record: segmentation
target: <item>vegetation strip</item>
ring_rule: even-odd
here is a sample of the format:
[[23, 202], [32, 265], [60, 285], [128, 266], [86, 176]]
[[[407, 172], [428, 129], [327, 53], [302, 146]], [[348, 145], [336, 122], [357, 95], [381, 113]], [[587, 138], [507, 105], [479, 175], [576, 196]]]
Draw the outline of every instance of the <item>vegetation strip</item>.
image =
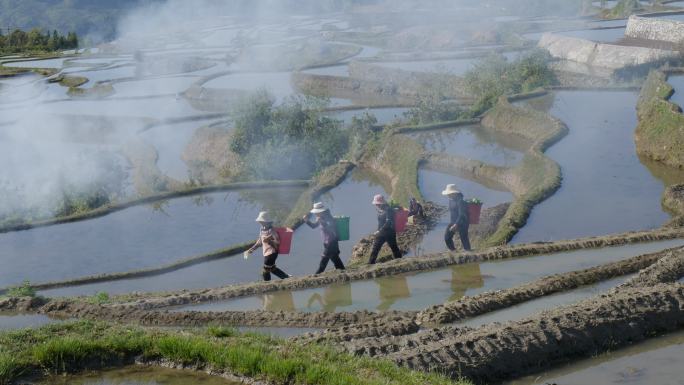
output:
[[270, 384], [291, 383], [313, 385], [358, 384], [379, 385], [468, 384], [462, 381], [454, 382], [440, 375], [421, 373], [398, 367], [387, 361], [351, 356], [328, 347], [317, 345], [302, 346], [286, 340], [250, 333], [241, 334], [232, 329], [220, 328], [180, 332], [142, 329], [133, 327], [81, 321], [73, 323], [0, 334], [0, 385], [9, 385], [24, 376], [43, 373], [59, 374], [123, 366], [136, 362], [172, 364], [176, 366], [206, 371], [216, 375], [229, 374], [243, 377], [247, 381], [263, 381]]
[[148, 204], [175, 198], [178, 198], [201, 194], [226, 191], [233, 191], [253, 189], [260, 189], [298, 187], [308, 187], [311, 181], [297, 180], [293, 181], [274, 181], [252, 182], [241, 182], [219, 185], [194, 187], [183, 190], [177, 191], [166, 192], [124, 202], [109, 205], [83, 213], [65, 217], [56, 218], [48, 220], [28, 223], [12, 224], [0, 227], [0, 233], [22, 231], [36, 228], [81, 221], [100, 217], [136, 206]]

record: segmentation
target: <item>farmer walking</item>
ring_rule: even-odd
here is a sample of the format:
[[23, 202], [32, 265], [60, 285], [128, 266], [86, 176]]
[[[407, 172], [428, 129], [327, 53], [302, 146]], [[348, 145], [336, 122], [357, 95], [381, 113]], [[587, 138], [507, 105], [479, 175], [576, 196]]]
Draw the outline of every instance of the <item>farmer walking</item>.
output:
[[254, 252], [257, 248], [261, 246], [263, 251], [264, 263], [262, 274], [264, 281], [271, 281], [271, 273], [282, 279], [289, 278], [290, 276], [276, 266], [276, 261], [278, 257], [278, 249], [280, 245], [280, 238], [277, 232], [273, 227], [273, 222], [267, 212], [260, 212], [256, 220], [261, 226], [259, 238], [255, 244], [246, 252], [245, 257]]
[[467, 251], [471, 250], [468, 231], [469, 231], [469, 220], [467, 203], [465, 201], [462, 193], [458, 190], [454, 184], [448, 184], [442, 194], [444, 196], [448, 196], [449, 202], [450, 222], [446, 229], [444, 238], [447, 248], [452, 251], [456, 250], [453, 239], [456, 232], [458, 232], [462, 243], [463, 249]]
[[397, 244], [394, 216], [394, 211], [386, 201], [383, 195], [379, 194], [374, 196], [372, 204], [375, 205], [377, 211], [378, 225], [378, 229], [375, 233], [375, 237], [369, 262], [369, 264], [375, 264], [378, 255], [383, 245], [387, 243], [392, 251], [394, 259], [398, 259], [402, 257], [401, 252]]
[[325, 207], [323, 203], [319, 202], [314, 204], [313, 209], [309, 212], [315, 216], [315, 221], [310, 221], [308, 215], [303, 217], [304, 222], [313, 229], [320, 227], [323, 241], [323, 252], [319, 267], [315, 274], [320, 274], [324, 272], [330, 260], [337, 270], [345, 270], [345, 266], [340, 258], [339, 237], [337, 231], [336, 223], [329, 209]]

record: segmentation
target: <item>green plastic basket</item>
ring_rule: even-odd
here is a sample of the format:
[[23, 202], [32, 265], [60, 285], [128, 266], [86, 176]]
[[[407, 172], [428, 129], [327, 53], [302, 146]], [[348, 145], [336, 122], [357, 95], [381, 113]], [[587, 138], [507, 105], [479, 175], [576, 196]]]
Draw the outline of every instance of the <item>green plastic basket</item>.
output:
[[350, 238], [350, 217], [342, 216], [337, 216], [333, 219], [335, 219], [336, 227], [339, 241], [348, 241]]

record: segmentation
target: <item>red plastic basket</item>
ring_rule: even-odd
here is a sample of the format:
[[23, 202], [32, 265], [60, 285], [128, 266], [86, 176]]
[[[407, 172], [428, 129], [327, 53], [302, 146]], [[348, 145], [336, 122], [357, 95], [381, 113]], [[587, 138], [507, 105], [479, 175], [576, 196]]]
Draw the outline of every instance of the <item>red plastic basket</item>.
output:
[[395, 230], [397, 233], [401, 233], [405, 231], [407, 227], [409, 215], [409, 211], [405, 209], [401, 208], [403, 209], [398, 209], [395, 213]]
[[289, 254], [291, 249], [292, 242], [294, 231], [289, 228], [275, 228], [276, 231], [280, 239], [280, 245], [279, 243], [278, 253], [282, 255], [283, 254]]
[[482, 204], [474, 203], [468, 203], [469, 223], [472, 224], [479, 224], [480, 222], [480, 218], [481, 214]]

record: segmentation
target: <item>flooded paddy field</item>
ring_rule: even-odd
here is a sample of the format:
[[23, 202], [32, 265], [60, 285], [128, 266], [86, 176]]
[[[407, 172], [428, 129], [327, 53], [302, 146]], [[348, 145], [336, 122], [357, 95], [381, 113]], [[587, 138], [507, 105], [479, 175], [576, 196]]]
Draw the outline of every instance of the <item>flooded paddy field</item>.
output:
[[[194, 310], [198, 311], [257, 310], [282, 311], [344, 311], [367, 310], [376, 311], [399, 310], [420, 310], [428, 306], [456, 300], [485, 292], [510, 288], [549, 275], [584, 269], [671, 247], [684, 245], [684, 241], [677, 240], [620, 247], [581, 251], [523, 258], [496, 262], [458, 265], [448, 268], [428, 272], [380, 278], [373, 280], [331, 285], [325, 288], [296, 291], [284, 291], [227, 301], [188, 306], [173, 309], [179, 311]], [[500, 315], [472, 322], [483, 323], [526, 315], [538, 310], [573, 302], [604, 291], [619, 284], [621, 280], [610, 281], [542, 299], [502, 311]]]
[[[560, 164], [563, 177], [563, 182], [559, 191], [551, 197], [534, 208], [527, 225], [516, 235], [514, 242], [546, 241], [653, 228], [659, 227], [671, 217], [660, 205], [660, 198], [665, 187], [663, 181], [654, 176], [640, 161], [636, 154], [635, 146], [632, 136], [637, 123], [635, 109], [637, 93], [631, 92], [584, 91], [560, 91], [548, 97], [552, 100], [548, 113], [569, 125], [569, 134], [545, 153]], [[592, 108], [598, 104], [602, 108]]]
[[60, 321], [56, 320], [44, 315], [34, 314], [22, 314], [0, 313], [0, 332], [6, 331], [10, 331], [28, 328], [36, 328], [55, 323]]
[[[230, 284], [256, 281], [260, 279], [263, 260], [258, 250], [249, 260], [244, 260], [241, 255], [204, 263], [157, 276], [108, 282], [49, 290], [40, 293], [49, 296], [89, 295], [104, 292], [119, 294], [133, 291], [142, 292], [153, 292], [216, 287]], [[375, 230], [376, 222], [375, 213], [370, 202], [373, 195], [385, 192], [380, 182], [357, 170], [337, 187], [324, 194], [320, 199], [328, 206], [335, 215], [350, 216], [352, 222], [350, 238], [355, 240], [367, 235]], [[182, 249], [197, 247], [197, 241], [188, 241], [196, 231], [203, 231], [204, 226], [214, 227], [216, 238], [211, 242], [214, 246], [200, 252], [187, 252], [179, 257], [186, 257], [216, 250], [228, 246], [256, 239], [260, 227], [254, 221], [259, 210], [254, 206], [233, 206], [232, 211], [228, 209], [230, 202], [216, 201], [219, 206], [226, 207], [226, 211], [218, 210], [211, 202], [203, 208], [225, 224], [219, 226], [206, 222], [206, 218], [189, 209], [188, 214], [204, 225], [198, 227], [197, 223], [176, 224], [194, 229], [185, 241], [178, 239], [178, 243], [190, 243]], [[291, 275], [308, 275], [314, 273], [318, 265], [322, 251], [322, 243], [320, 230], [302, 226], [295, 231], [291, 254], [279, 256], [277, 265]], [[340, 242], [341, 255], [345, 263], [355, 243], [350, 241]], [[213, 237], [206, 233], [203, 237], [208, 241]], [[366, 202], [362, 197], [369, 197]], [[229, 242], [232, 238], [237, 242]]]
[[31, 383], [33, 385], [125, 385], [183, 385], [192, 384], [215, 385], [237, 385], [238, 383], [215, 376], [210, 376], [206, 374], [198, 372], [168, 369], [153, 367], [129, 367], [131, 368], [118, 369], [67, 376], [57, 376], [49, 377], [42, 381]]
[[[255, 239], [258, 229], [254, 222], [259, 211], [268, 206], [276, 215], [296, 200], [301, 191], [276, 191], [274, 195], [244, 192], [217, 193], [185, 198], [178, 198], [148, 206], [138, 206], [90, 220], [17, 232], [0, 234], [0, 242], [3, 246], [0, 259], [5, 267], [0, 274], [0, 285], [4, 287], [19, 284], [26, 280], [33, 282], [57, 281], [91, 275], [127, 271], [160, 266], [187, 257], [207, 253]], [[69, 234], [79, 234], [75, 238]], [[17, 260], [18, 252], [22, 257]]]
[[[648, 286], [632, 288], [620, 286], [637, 272], [629, 258], [684, 245], [676, 226], [682, 221], [660, 203], [666, 187], [684, 182], [684, 173], [637, 154], [635, 138], [639, 92], [620, 78], [598, 79], [603, 72], [562, 74], [543, 54], [517, 59], [533, 51], [534, 41], [547, 31], [602, 43], [630, 44], [624, 37], [626, 19], [601, 20], [618, 1], [595, 2], [589, 10], [511, 8], [509, 4], [445, 4], [436, 12], [423, 5], [355, 5], [337, 12], [310, 14], [304, 8], [293, 14], [235, 16], [232, 11], [199, 17], [203, 10], [181, 5], [188, 12], [171, 26], [155, 12], [131, 15], [116, 38], [92, 51], [43, 60], [32, 57], [2, 57], [5, 72], [52, 67], [45, 77], [37, 74], [0, 78], [0, 161], [0, 223], [9, 226], [0, 236], [0, 289], [17, 286], [0, 298], [0, 308], [60, 316], [60, 308], [100, 320], [139, 323], [184, 335], [176, 323], [205, 329], [212, 317], [240, 331], [306, 340], [305, 333], [339, 334], [345, 342], [432, 334], [418, 325], [429, 318], [446, 327], [438, 344], [405, 345], [385, 358], [416, 370], [437, 361], [449, 368], [450, 347], [461, 346], [473, 357], [466, 368], [514, 377], [485, 362], [497, 352], [478, 345], [506, 339], [505, 322], [545, 352], [554, 349], [552, 339], [535, 338], [537, 321], [557, 327], [544, 316], [576, 304], [598, 303], [606, 309], [629, 292], [635, 297], [660, 288], [670, 303], [678, 303], [681, 249], [659, 255], [660, 261], [636, 274], [650, 278]], [[472, 226], [475, 252], [447, 252], [443, 237], [449, 219], [447, 213], [424, 227], [402, 260], [370, 267], [350, 263], [354, 246], [379, 228], [372, 197], [379, 193], [405, 207], [411, 193], [443, 207], [449, 203], [441, 193], [447, 184], [455, 184], [466, 197], [482, 200], [488, 222], [480, 228]], [[680, 349], [680, 332], [513, 383], [673, 383]], [[314, 275], [324, 250], [321, 232], [305, 225], [295, 228], [291, 252], [278, 257], [277, 266], [295, 278], [261, 283], [264, 260], [259, 249], [247, 259], [240, 252], [259, 235], [258, 213], [269, 210], [277, 226], [297, 220], [318, 200], [334, 214], [351, 217], [350, 240], [340, 242], [340, 254], [349, 272]], [[152, 368], [130, 367], [72, 376], [49, 377], [38, 384], [233, 384], [223, 379], [192, 372]], [[267, 188], [206, 193], [133, 206], [83, 221], [94, 208], [131, 201], [158, 193], [184, 194], [184, 190], [235, 182], [258, 182]], [[511, 95], [543, 88], [549, 94], [513, 104], [535, 109], [538, 115], [510, 116], [509, 122], [492, 122], [491, 115]], [[59, 322], [44, 315], [0, 312], [0, 331], [33, 328]], [[455, 312], [486, 296], [502, 301], [470, 316], [439, 320], [442, 307]], [[288, 96], [308, 96], [304, 92], [329, 97], [326, 107], [280, 109]], [[590, 323], [560, 317], [575, 334], [562, 336], [565, 348], [583, 336], [599, 342]], [[617, 309], [605, 318], [623, 316], [640, 326], [666, 310], [647, 306], [628, 312]], [[266, 89], [273, 97], [275, 109], [257, 104], [240, 106], [243, 95]], [[15, 298], [32, 284], [56, 283], [35, 294], [45, 297], [40, 304]], [[676, 90], [670, 101], [684, 106], [684, 76], [672, 74], [668, 81]], [[549, 115], [567, 124], [567, 136], [545, 137], [552, 124]], [[10, 225], [49, 222], [54, 216], [59, 224], [15, 232]], [[348, 128], [354, 117], [376, 116], [374, 127]], [[268, 188], [269, 182], [304, 178], [299, 188]], [[481, 249], [482, 241], [518, 230], [509, 247], [502, 235], [490, 249]], [[87, 201], [76, 187], [85, 186], [101, 194], [97, 202]], [[100, 181], [104, 157], [117, 174]], [[451, 96], [439, 95], [440, 79], [449, 82]], [[457, 101], [462, 111], [445, 113], [446, 104]], [[543, 77], [563, 76], [560, 89]], [[328, 132], [327, 117], [343, 122]], [[538, 293], [522, 292], [542, 279]], [[626, 261], [595, 274], [599, 265]], [[619, 88], [603, 90], [593, 85], [610, 83]], [[467, 125], [443, 128], [456, 118]], [[422, 124], [407, 128], [410, 114]], [[591, 319], [591, 306], [576, 311]], [[666, 14], [665, 19], [684, 20], [684, 15]], [[517, 357], [530, 360], [532, 348]]]
[[479, 125], [474, 125], [448, 129], [434, 130], [409, 135], [423, 146], [428, 152], [449, 154], [476, 160], [496, 166], [512, 167], [518, 164], [522, 158], [525, 150], [525, 144], [515, 137], [498, 134]]

